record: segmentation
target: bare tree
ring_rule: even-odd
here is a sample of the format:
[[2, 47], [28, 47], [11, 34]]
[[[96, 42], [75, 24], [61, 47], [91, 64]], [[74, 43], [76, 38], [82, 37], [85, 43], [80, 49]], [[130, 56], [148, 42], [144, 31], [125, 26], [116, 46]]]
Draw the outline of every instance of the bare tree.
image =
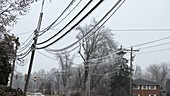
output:
[[165, 87], [165, 82], [168, 75], [170, 71], [170, 65], [168, 63], [164, 62], [163, 62], [159, 64], [154, 64], [149, 66], [147, 69], [148, 72], [152, 80], [156, 80], [155, 81], [160, 83], [161, 87]]
[[144, 73], [142, 73], [143, 71], [141, 68], [141, 66], [137, 65], [134, 72], [133, 77], [135, 79], [139, 79], [143, 78], [144, 80], [144, 75], [143, 77]]
[[30, 83], [29, 88], [30, 92], [32, 91], [36, 92], [34, 91], [42, 92], [43, 94], [50, 95], [56, 92], [56, 79], [54, 75], [54, 73], [57, 71], [55, 70], [57, 69], [53, 68], [49, 71], [44, 70], [46, 69], [40, 69], [39, 71], [35, 72], [33, 72], [30, 79], [31, 79], [29, 85]]
[[52, 68], [50, 72], [51, 72], [51, 75], [53, 79], [52, 83], [53, 93], [59, 93], [60, 92], [59, 87], [60, 89], [60, 84], [59, 75], [58, 77], [59, 73], [58, 70], [56, 68]]
[[24, 15], [29, 11], [30, 5], [30, 4], [34, 2], [34, 0], [0, 0], [0, 32], [5, 32], [7, 27], [13, 26], [16, 22], [17, 23], [18, 18], [20, 15]]
[[72, 72], [73, 72], [73, 75], [71, 79], [72, 83], [72, 88], [71, 86], [72, 90], [77, 91], [82, 90], [82, 88], [83, 84], [82, 86], [83, 78], [83, 67], [84, 66], [80, 65], [79, 66], [74, 68]]
[[70, 55], [66, 53], [58, 53], [57, 56], [58, 62], [60, 66], [61, 70], [57, 71], [56, 74], [57, 77], [61, 85], [60, 87], [61, 89], [64, 93], [65, 95], [66, 93], [66, 91], [68, 86], [71, 79], [70, 79], [72, 75], [72, 71], [71, 68], [72, 70], [73, 61], [70, 57]]
[[[104, 27], [106, 26], [97, 26], [97, 22], [98, 23], [95, 19], [93, 19], [91, 24], [83, 27], [81, 26], [77, 27], [77, 29], [79, 32], [78, 36], [77, 34], [77, 39], [79, 39], [85, 36], [91, 29], [91, 28], [95, 27], [88, 36], [86, 36], [82, 43], [81, 47], [80, 48], [79, 53], [82, 57], [84, 61], [84, 78], [83, 83], [84, 87], [83, 90], [87, 89], [85, 87], [87, 81], [88, 73], [89, 71], [93, 73], [100, 74], [104, 74], [108, 71], [106, 67], [106, 65], [100, 66], [99, 65], [110, 59], [106, 58], [99, 59], [95, 61], [89, 61], [96, 58], [98, 58], [103, 57], [112, 53], [117, 49], [117, 44], [113, 39], [113, 34], [111, 33], [111, 29], [107, 28]], [[91, 78], [91, 88], [94, 88], [98, 82], [102, 79], [103, 76], [92, 75]], [[100, 70], [104, 68], [106, 69], [106, 70]], [[94, 66], [92, 67], [88, 67], [92, 65]]]

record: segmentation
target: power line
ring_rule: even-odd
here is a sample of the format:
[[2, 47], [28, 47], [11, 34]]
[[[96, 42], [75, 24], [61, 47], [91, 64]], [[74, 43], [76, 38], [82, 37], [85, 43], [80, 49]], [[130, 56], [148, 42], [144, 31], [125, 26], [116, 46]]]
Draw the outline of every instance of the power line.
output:
[[[32, 40], [33, 38], [32, 36], [33, 36], [33, 33], [24, 42], [21, 42], [24, 45], [30, 39]], [[32, 37], [32, 38], [31, 37]]]
[[[19, 47], [19, 50], [18, 48], [17, 53], [23, 52], [23, 51], [29, 47], [30, 48], [32, 46], [30, 46], [33, 40], [33, 37], [31, 38], [32, 35], [29, 37], [28, 38], [26, 41], [22, 43], [24, 46], [23, 47]], [[25, 43], [28, 41], [28, 43], [26, 44]], [[30, 40], [29, 41], [29, 39], [30, 39]], [[25, 44], [25, 45], [24, 45], [24, 44]]]
[[149, 28], [147, 29], [110, 29], [113, 31], [170, 31], [170, 29], [159, 29], [153, 28]]
[[156, 47], [164, 45], [170, 44], [170, 42], [166, 42], [166, 43], [157, 44], [157, 45], [150, 46], [139, 48], [140, 49], [146, 49]]
[[[108, 15], [109, 15], [113, 10], [113, 13], [96, 29], [87, 39], [89, 39], [92, 35], [96, 33], [96, 31], [97, 31], [110, 19], [113, 15], [120, 7], [125, 1], [125, 0], [116, 8], [116, 9], [114, 12], [113, 9], [114, 11], [115, 7], [121, 2], [119, 0], [105, 15], [101, 18], [103, 19], [99, 19], [101, 20], [90, 30], [81, 38], [75, 42], [64, 48], [60, 49], [47, 49], [45, 50], [53, 51], [57, 52], [66, 50], [71, 47], [78, 43], [82, 40], [89, 34], [91, 33], [91, 31], [95, 29]], [[74, 48], [72, 49], [76, 49], [79, 45]]]
[[90, 75], [101, 75], [104, 76], [102, 75], [107, 75], [115, 73], [119, 71], [118, 69], [115, 70], [111, 72], [101, 73], [90, 73]]
[[37, 51], [38, 53], [48, 58], [54, 60], [58, 60], [45, 54], [39, 51]]
[[[29, 57], [25, 58], [27, 59], [23, 59], [21, 62], [21, 59], [17, 59], [16, 63], [20, 66], [23, 66], [27, 64], [29, 60]], [[20, 62], [17, 62], [18, 61]]]
[[[134, 29], [136, 28], [128, 29], [119, 29], [113, 28], [110, 30], [115, 31], [170, 31], [170, 29], [164, 29], [166, 28], [159, 29], [153, 28], [154, 29], [150, 28], [145, 29], [147, 28], [139, 29]], [[33, 29], [32, 31], [28, 31], [18, 34], [16, 34], [16, 36], [25, 35], [30, 33], [34, 31]], [[60, 29], [53, 29], [54, 26], [55, 28], [55, 25], [52, 27], [52, 30], [62, 30]], [[62, 20], [58, 22], [64, 21]], [[57, 26], [58, 24], [59, 23], [56, 24]], [[66, 29], [64, 30], [69, 30], [67, 29]], [[64, 18], [66, 18], [65, 16]]]
[[[70, 32], [71, 32], [72, 28], [73, 29], [81, 22], [91, 13], [104, 1], [102, 0], [100, 0], [87, 14], [82, 17], [84, 18], [82, 18], [74, 25], [66, 32], [61, 36], [57, 39], [51, 43], [45, 46], [37, 48], [35, 49], [43, 49], [47, 47], [52, 45], [53, 44], [58, 41]], [[39, 44], [40, 44], [40, 43], [39, 42]]]
[[16, 36], [25, 35], [30, 33], [34, 31], [33, 29], [32, 31], [28, 31], [18, 34], [16, 34]]
[[17, 53], [17, 57], [22, 56], [26, 54], [31, 50], [32, 50], [32, 47], [30, 47], [30, 48], [25, 51], [25, 52], [18, 54]]
[[80, 0], [70, 12], [61, 20], [50, 29], [52, 29], [58, 25], [66, 18], [73, 12], [76, 7], [80, 4], [82, 0]]
[[[56, 52], [59, 52], [58, 50], [55, 49], [44, 49], [46, 51], [52, 54], [55, 54]], [[77, 48], [79, 48], [79, 45], [67, 51], [65, 50], [63, 53], [69, 53], [77, 49]], [[52, 53], [52, 52], [55, 52], [55, 53]], [[63, 50], [62, 50], [63, 51]], [[61, 52], [62, 53], [62, 52]]]
[[[59, 16], [55, 21], [46, 28], [40, 32], [42, 32], [42, 33], [38, 35], [40, 36], [50, 29], [62, 16], [69, 8], [70, 6], [71, 8], [71, 6], [75, 1], [76, 0], [72, 0], [69, 4]], [[72, 11], [65, 17], [66, 18]], [[62, 22], [61, 20], [60, 23]], [[63, 18], [62, 20], [64, 20]], [[73, 8], [73, 10], [74, 10], [74, 9]], [[59, 23], [58, 22], [58, 24], [59, 24]]]
[[[168, 39], [170, 38], [170, 36], [169, 36], [159, 39], [147, 42], [139, 44], [133, 45], [131, 46], [136, 47], [149, 44], [157, 42]], [[128, 48], [129, 48], [129, 47], [128, 46]]]
[[[29, 46], [22, 49], [21, 50], [17, 51], [17, 54], [24, 54], [25, 52], [24, 52], [26, 49], [28, 50], [31, 49], [31, 46]], [[28, 49], [27, 48], [28, 48]]]
[[[154, 40], [154, 41], [146, 42], [146, 43], [138, 44], [138, 45], [135, 45], [135, 46], [139, 46], [139, 45], [141, 46], [142, 45], [144, 44], [145, 45], [146, 44], [157, 42], [161, 40], [168, 39], [169, 38], [169, 36], [164, 38], [158, 39], [158, 40]], [[161, 46], [161, 45], [166, 45], [166, 44], [169, 44], [170, 42], [164, 43], [163, 44], [158, 44], [158, 45], [148, 46], [148, 47], [139, 48], [140, 49], [152, 48], [152, 47]], [[18, 52], [19, 53], [21, 52], [24, 50], [28, 47], [28, 45], [30, 45], [30, 44], [32, 41], [29, 41], [29, 43], [26, 44], [25, 46], [18, 50], [22, 50]], [[33, 33], [29, 37], [27, 40], [25, 40], [23, 44], [26, 43], [26, 41], [28, 41], [28, 39], [30, 39], [30, 37], [33, 35]], [[70, 52], [76, 49], [78, 46], [75, 47], [75, 48], [73, 48], [73, 49], [67, 52]], [[142, 30], [148, 30], [148, 29], [142, 29]], [[163, 29], [158, 29], [158, 30], [163, 30]], [[28, 31], [28, 32], [32, 32], [32, 31]], [[59, 50], [58, 51], [61, 51], [61, 49]], [[165, 29], [165, 30], [168, 30], [168, 29]], [[151, 29], [149, 29], [151, 31]], [[27, 32], [25, 32], [26, 34]], [[63, 50], [65, 50], [64, 48]], [[56, 49], [55, 51], [57, 51]], [[157, 29], [154, 29], [157, 30]], [[140, 30], [137, 30], [140, 31]], [[68, 48], [65, 48], [68, 49]], [[113, 29], [112, 29], [113, 30]], [[136, 29], [135, 30], [136, 30]], [[152, 29], [153, 30], [153, 29]], [[134, 46], [134, 45], [133, 45]], [[52, 51], [52, 50], [51, 50]], [[54, 51], [54, 50], [53, 50]], [[24, 53], [23, 53], [24, 54]]]
[[135, 54], [141, 54], [152, 53], [164, 51], [166, 51], [170, 50], [170, 48], [167, 48], [163, 49], [157, 50], [144, 52], [138, 53]]
[[[107, 63], [114, 63], [109, 61], [107, 62], [103, 62], [96, 65], [94, 62], [89, 63], [92, 64], [87, 66], [91, 67], [98, 66], [107, 65], [105, 66], [110, 65]], [[63, 70], [62, 71], [63, 72], [70, 71], [68, 70], [76, 69], [76, 67], [74, 67], [70, 69], [63, 69], [65, 70], [61, 69], [58, 70]], [[82, 62], [78, 64], [73, 64], [76, 65], [83, 65], [85, 63], [83, 62]], [[114, 58], [114, 60], [121, 59], [123, 57], [117, 57], [119, 58]], [[93, 60], [92, 58], [90, 61]], [[96, 59], [97, 61], [97, 58]], [[109, 58], [108, 57], [108, 59], [109, 59]], [[61, 72], [61, 71], [60, 71], [60, 72]]]
[[19, 49], [18, 49], [17, 53], [21, 53], [22, 52], [28, 48], [32, 47], [31, 46], [32, 41], [29, 41], [31, 42], [27, 42], [29, 43], [23, 47]]
[[55, 55], [57, 54], [53, 53], [46, 49], [44, 49], [45, 51], [51, 54]]
[[[109, 59], [113, 60], [111, 59], [113, 55], [115, 55], [123, 50], [119, 50], [121, 51], [114, 51], [116, 52], [105, 56], [104, 56], [96, 58], [90, 59], [78, 64], [75, 65], [80, 65], [84, 64], [84, 62], [89, 62], [92, 63], [90, 64], [95, 63], [95, 61], [101, 60], [105, 60]], [[99, 65], [105, 65], [107, 63], [112, 63], [110, 62], [103, 62], [105, 63], [96, 64]], [[114, 57], [114, 60], [122, 58], [121, 56], [119, 57]], [[93, 66], [97, 66], [95, 65], [89, 65], [90, 67]], [[126, 53], [125, 55], [127, 55]], [[70, 69], [69, 68], [69, 70], [70, 70]]]
[[17, 55], [17, 59], [22, 59], [29, 55], [29, 54], [32, 50], [32, 48], [29, 48], [26, 52], [19, 55]]
[[[27, 51], [31, 49], [31, 46], [30, 46], [33, 40], [33, 37], [26, 45], [17, 50], [17, 54], [21, 54], [22, 55], [27, 53]], [[29, 48], [26, 52], [22, 53], [20, 53], [24, 51], [28, 48]], [[24, 43], [25, 43], [25, 42], [24, 41]]]
[[32, 50], [32, 47], [28, 47], [30, 48], [28, 49], [24, 52], [16, 55], [18, 56], [16, 57], [20, 57], [26, 54], [31, 50]]
[[[97, 61], [103, 59], [110, 59], [111, 57], [111, 56], [115, 55], [120, 52], [122, 52], [122, 50], [118, 51], [114, 51], [116, 52], [105, 56], [100, 57], [87, 60], [82, 63], [87, 62], [92, 62]], [[122, 58], [120, 57], [119, 57], [117, 58]], [[125, 53], [125, 55], [126, 55], [126, 54]]]
[[[48, 39], [42, 42], [36, 44], [36, 45], [40, 45], [45, 43], [49, 41], [53, 38], [57, 36], [59, 34], [69, 25], [83, 12], [90, 4], [90, 2], [91, 4], [93, 0], [91, 0], [80, 10], [82, 11], [79, 11], [77, 15], [73, 18], [72, 18], [70, 22], [65, 25], [61, 30], [54, 35]], [[72, 30], [74, 28], [73, 26]], [[68, 32], [67, 30], [66, 34]], [[87, 14], [86, 13], [86, 15], [87, 15]], [[83, 16], [83, 18], [84, 18], [84, 17]], [[76, 25], [76, 24], [75, 23], [75, 25]], [[78, 24], [77, 23], [77, 25], [78, 25]], [[70, 31], [71, 31], [71, 30], [70, 29]]]

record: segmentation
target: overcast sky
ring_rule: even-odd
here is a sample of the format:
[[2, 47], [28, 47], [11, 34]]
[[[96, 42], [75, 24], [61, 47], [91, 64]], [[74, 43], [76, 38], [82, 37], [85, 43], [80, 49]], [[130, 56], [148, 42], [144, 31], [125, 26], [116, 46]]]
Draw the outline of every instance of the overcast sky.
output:
[[[113, 29], [114, 39], [121, 45], [125, 48], [134, 45], [144, 43], [163, 38], [170, 36], [170, 30], [163, 30], [166, 29], [170, 29], [170, 0], [126, 0], [124, 4], [120, 8], [111, 18], [105, 25], [107, 27]], [[170, 38], [168, 39], [146, 45], [137, 47], [134, 47], [134, 49], [137, 49], [150, 46], [167, 43], [168, 44], [157, 47], [142, 49], [136, 54], [134, 62], [133, 61], [134, 66], [139, 65], [144, 68], [150, 64], [158, 63], [163, 62], [170, 62], [170, 44], [167, 42], [170, 42]], [[41, 6], [41, 2], [35, 2], [31, 7], [31, 9], [28, 15], [22, 16], [19, 21], [12, 30], [12, 33], [19, 36], [22, 43], [34, 32], [30, 32], [36, 28], [40, 11]], [[72, 0], [52, 0], [52, 2], [49, 0], [45, 0], [45, 4], [43, 12], [44, 13], [42, 25], [42, 29], [46, 27], [54, 21], [61, 13], [64, 9]], [[50, 70], [51, 68], [58, 67], [56, 60], [49, 59], [41, 54], [36, 52], [35, 58], [34, 59], [34, 63], [32, 72], [37, 71], [41, 69]], [[82, 26], [86, 24], [89, 24], [93, 17], [98, 21], [113, 5], [118, 0], [105, 0], [92, 14], [80, 24]], [[73, 30], [71, 33], [64, 38], [59, 42], [49, 48], [62, 48], [75, 41], [76, 34]], [[61, 24], [53, 29], [60, 29], [81, 9], [83, 5], [89, 1], [87, 0], [83, 0], [80, 4]], [[56, 33], [59, 30], [50, 30], [39, 38], [38, 42], [41, 42], [45, 40]], [[17, 66], [16, 70], [25, 73], [27, 73], [29, 62], [22, 66]], [[55, 56], [48, 53], [43, 50], [37, 50], [48, 56], [55, 58]], [[149, 53], [144, 53], [144, 52], [160, 50], [169, 48], [169, 50]], [[147, 29], [163, 29], [159, 31], [155, 30], [147, 31]], [[89, 8], [91, 8], [98, 0], [94, 0], [94, 1]], [[77, 1], [72, 5], [75, 6], [79, 0], [75, 0]], [[81, 17], [89, 10], [87, 10], [79, 17]], [[126, 57], [129, 58], [129, 54], [127, 54]], [[137, 30], [139, 31], [133, 31], [130, 29]], [[28, 34], [21, 34], [26, 32]], [[75, 63], [81, 63], [80, 61]], [[68, 30], [71, 25], [67, 28]], [[146, 31], [141, 31], [141, 29], [144, 30]]]

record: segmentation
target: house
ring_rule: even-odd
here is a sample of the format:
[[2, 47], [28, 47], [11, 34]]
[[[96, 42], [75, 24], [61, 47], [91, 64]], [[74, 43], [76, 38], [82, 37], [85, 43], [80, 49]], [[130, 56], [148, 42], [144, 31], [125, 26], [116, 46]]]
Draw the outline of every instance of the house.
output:
[[131, 96], [160, 96], [160, 85], [157, 83], [152, 81], [141, 79], [140, 79], [133, 80], [133, 81], [132, 85], [133, 83], [132, 93], [133, 95]]

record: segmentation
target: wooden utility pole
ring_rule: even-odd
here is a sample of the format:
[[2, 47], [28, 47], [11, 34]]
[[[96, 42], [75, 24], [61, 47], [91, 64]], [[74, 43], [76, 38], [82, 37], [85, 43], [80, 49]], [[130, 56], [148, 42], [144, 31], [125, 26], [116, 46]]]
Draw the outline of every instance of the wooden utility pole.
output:
[[91, 94], [91, 75], [89, 70], [88, 72], [88, 83], [86, 88], [88, 88], [87, 91], [87, 96], [90, 96]]
[[41, 11], [39, 18], [38, 24], [36, 30], [33, 32], [35, 33], [34, 42], [32, 45], [32, 51], [31, 56], [30, 63], [28, 71], [28, 73], [25, 85], [24, 92], [26, 94], [29, 81], [32, 68], [34, 58], [35, 52], [35, 46], [37, 43], [38, 37], [38, 33], [40, 30], [42, 20], [43, 14]]
[[46, 0], [43, 0], [42, 3], [41, 11], [40, 14], [38, 24], [36, 30], [34, 32], [34, 37], [35, 35], [34, 39], [34, 43], [32, 45], [32, 51], [31, 56], [30, 63], [28, 71], [28, 75], [27, 76], [25, 85], [24, 89], [24, 93], [26, 94], [29, 81], [32, 68], [34, 58], [35, 52], [35, 47], [37, 43], [38, 37], [38, 32], [40, 31], [42, 20], [43, 15], [42, 10], [43, 12], [44, 2]]
[[132, 69], [133, 65], [132, 64], [133, 60], [134, 56], [133, 58], [133, 52], [136, 52], [140, 50], [133, 50], [133, 47], [131, 47], [131, 50], [126, 50], [129, 51], [130, 51], [130, 96], [132, 96]]
[[16, 57], [17, 51], [17, 45], [15, 48], [15, 54], [12, 67], [12, 71], [10, 81], [10, 87], [12, 88], [13, 79], [15, 66]]
[[15, 66], [16, 56], [18, 48], [19, 45], [20, 47], [19, 38], [18, 36], [17, 39], [14, 40], [16, 45], [15, 48], [15, 54], [12, 67], [12, 71], [10, 81], [10, 87], [12, 88], [13, 79]]

